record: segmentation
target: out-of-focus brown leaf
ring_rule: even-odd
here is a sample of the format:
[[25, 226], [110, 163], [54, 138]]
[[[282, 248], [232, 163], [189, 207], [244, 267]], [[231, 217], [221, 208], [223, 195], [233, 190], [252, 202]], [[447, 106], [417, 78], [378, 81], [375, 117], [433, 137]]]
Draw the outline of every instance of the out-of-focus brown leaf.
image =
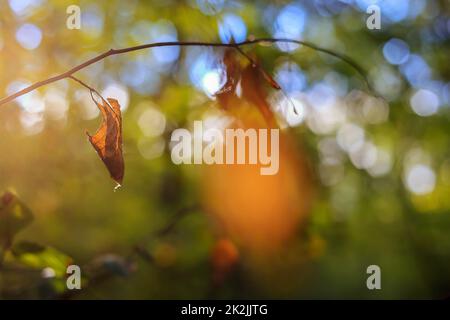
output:
[[86, 132], [91, 143], [106, 166], [112, 178], [120, 185], [122, 184], [124, 173], [124, 163], [122, 151], [122, 122], [120, 106], [116, 99], [108, 98], [106, 102], [103, 98], [101, 104], [97, 102], [96, 103], [102, 114], [103, 121], [100, 127], [93, 136]]
[[236, 51], [232, 49], [225, 50], [223, 61], [226, 71], [227, 77], [226, 81], [224, 85], [218, 93], [215, 94], [221, 107], [226, 110], [232, 108], [235, 101], [237, 97], [235, 92], [239, 81], [242, 70], [239, 62], [236, 55]]
[[[225, 52], [223, 62], [226, 69], [227, 79], [225, 84], [216, 96], [221, 107], [225, 110], [232, 111], [245, 100], [258, 108], [269, 126], [274, 128], [275, 122], [273, 113], [267, 101], [266, 87], [266, 83], [276, 89], [281, 89], [278, 84], [267, 72], [255, 63], [249, 63], [246, 67], [242, 67], [235, 50], [230, 49]], [[239, 80], [241, 87], [241, 96], [239, 97], [236, 91]], [[254, 61], [254, 59], [249, 57], [250, 60]]]
[[[261, 175], [260, 170], [263, 164], [224, 164], [204, 165], [202, 172], [202, 195], [204, 210], [217, 221], [220, 228], [232, 240], [239, 244], [246, 256], [263, 256], [270, 257], [291, 244], [300, 229], [306, 225], [314, 194], [314, 187], [307, 154], [288, 132], [281, 131], [279, 138], [279, 169], [277, 173], [272, 175]], [[267, 124], [255, 106], [252, 112], [242, 112], [238, 120], [226, 129], [253, 129], [267, 128]], [[234, 147], [225, 141], [223, 145], [225, 152]], [[245, 154], [250, 154], [250, 146], [245, 144]], [[278, 142], [268, 139], [269, 144]]]
[[242, 72], [241, 80], [242, 92], [244, 99], [257, 106], [263, 116], [269, 125], [270, 126], [274, 126], [274, 115], [267, 100], [267, 96], [266, 89], [264, 85], [267, 79], [271, 79], [270, 84], [272, 85], [276, 84], [279, 88], [278, 84], [264, 71], [264, 74], [256, 67], [250, 64]]

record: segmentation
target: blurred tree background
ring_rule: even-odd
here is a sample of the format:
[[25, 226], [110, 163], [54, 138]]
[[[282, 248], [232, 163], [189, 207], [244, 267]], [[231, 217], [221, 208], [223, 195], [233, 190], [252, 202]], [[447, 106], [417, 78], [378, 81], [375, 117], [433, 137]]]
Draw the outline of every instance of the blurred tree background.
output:
[[[302, 147], [300, 152], [311, 164], [315, 196], [299, 197], [296, 201], [311, 202], [308, 217], [297, 227], [295, 239], [269, 259], [254, 259], [225, 240], [217, 245], [218, 234], [213, 222], [199, 205], [199, 166], [173, 165], [170, 155], [170, 134], [177, 128], [191, 128], [194, 119], [218, 120], [221, 114], [214, 94], [224, 85], [223, 49], [203, 47], [170, 47], [150, 49], [109, 57], [75, 74], [106, 96], [118, 99], [122, 107], [126, 172], [123, 187], [114, 192], [114, 185], [85, 136], [84, 131], [94, 132], [99, 124], [99, 113], [87, 90], [71, 80], [63, 80], [44, 87], [0, 107], [0, 191], [4, 191], [0, 233], [4, 248], [0, 273], [0, 298], [126, 298], [149, 299], [182, 298], [441, 298], [450, 296], [450, 16], [450, 2], [443, 0], [322, 0], [300, 1], [155, 0], [149, 1], [4, 0], [0, 2], [0, 96], [9, 95], [28, 85], [64, 71], [107, 50], [160, 41], [240, 42], [248, 38], [275, 37], [305, 40], [352, 57], [368, 72], [369, 80], [386, 101], [372, 97], [355, 71], [338, 59], [303, 46], [284, 44], [245, 47], [279, 83], [287, 96], [267, 87], [268, 99], [282, 126]], [[83, 290], [65, 291], [65, 268], [70, 262], [82, 266]], [[215, 254], [238, 262], [219, 286], [213, 280]], [[382, 267], [382, 290], [368, 291], [366, 268], [373, 264]], [[367, 7], [376, 3], [381, 9], [381, 30], [370, 30], [366, 27]], [[66, 27], [67, 7], [75, 4], [81, 8], [81, 30], [70, 30]], [[288, 107], [293, 103], [301, 113], [295, 117]], [[34, 214], [32, 224], [26, 207]]]

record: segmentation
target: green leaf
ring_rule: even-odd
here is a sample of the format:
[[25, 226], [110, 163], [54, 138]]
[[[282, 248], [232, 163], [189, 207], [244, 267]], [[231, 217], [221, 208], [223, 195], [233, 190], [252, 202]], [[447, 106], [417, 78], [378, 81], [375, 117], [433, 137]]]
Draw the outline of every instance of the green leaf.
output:
[[7, 191], [0, 198], [0, 247], [4, 249], [8, 249], [11, 245], [14, 237], [17, 233], [31, 223], [33, 219], [33, 215], [30, 209], [28, 208], [18, 199], [16, 195], [11, 192]]
[[18, 243], [13, 246], [12, 251], [15, 256], [19, 256], [21, 255], [30, 253], [33, 254], [41, 253], [46, 250], [46, 247], [36, 243], [27, 241], [22, 241]]
[[54, 248], [50, 247], [46, 247], [32, 242], [23, 241], [14, 245], [11, 251], [16, 260], [26, 266], [36, 269], [41, 269], [50, 268], [54, 271], [55, 277], [65, 277], [67, 266], [72, 264], [73, 259], [69, 256]]

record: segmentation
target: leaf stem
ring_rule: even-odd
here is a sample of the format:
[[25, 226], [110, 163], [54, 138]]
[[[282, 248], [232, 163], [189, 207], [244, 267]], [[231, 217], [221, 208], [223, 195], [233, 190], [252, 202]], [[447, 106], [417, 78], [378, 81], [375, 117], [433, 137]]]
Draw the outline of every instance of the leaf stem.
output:
[[77, 82], [91, 91], [97, 93], [99, 95], [100, 95], [94, 88], [88, 85], [84, 82], [77, 78], [72, 75], [71, 75], [67, 77]]

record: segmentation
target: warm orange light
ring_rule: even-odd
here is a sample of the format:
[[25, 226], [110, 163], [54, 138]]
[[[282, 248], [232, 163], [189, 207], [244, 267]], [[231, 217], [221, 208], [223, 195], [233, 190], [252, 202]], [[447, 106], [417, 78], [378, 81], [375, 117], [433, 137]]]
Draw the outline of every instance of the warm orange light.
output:
[[[273, 252], [288, 242], [291, 237], [298, 231], [299, 226], [307, 215], [311, 200], [312, 188], [310, 176], [302, 153], [287, 133], [280, 131], [279, 150], [279, 172], [274, 175], [260, 175], [261, 164], [238, 164], [210, 165], [204, 167], [203, 186], [203, 200], [206, 211], [212, 215], [224, 232], [232, 238], [239, 245], [257, 254], [264, 254]], [[233, 128], [265, 128], [265, 122], [258, 118], [253, 111], [239, 115], [239, 120], [235, 121]]]

